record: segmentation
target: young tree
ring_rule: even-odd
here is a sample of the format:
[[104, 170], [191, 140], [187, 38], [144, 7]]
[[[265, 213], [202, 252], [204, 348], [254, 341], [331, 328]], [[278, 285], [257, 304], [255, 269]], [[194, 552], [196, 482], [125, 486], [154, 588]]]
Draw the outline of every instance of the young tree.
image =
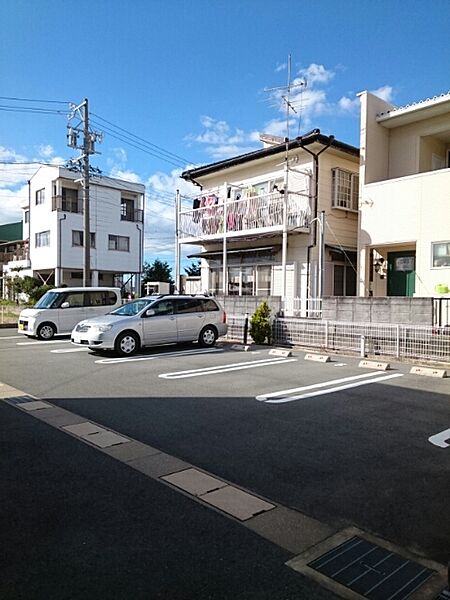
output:
[[190, 266], [185, 267], [185, 271], [188, 277], [189, 276], [200, 276], [201, 274], [201, 265], [200, 261], [196, 261], [196, 262], [193, 261]]
[[143, 266], [143, 271], [142, 284], [149, 282], [167, 282], [173, 284], [174, 282], [171, 273], [171, 268], [167, 262], [156, 259], [152, 264], [145, 262]]

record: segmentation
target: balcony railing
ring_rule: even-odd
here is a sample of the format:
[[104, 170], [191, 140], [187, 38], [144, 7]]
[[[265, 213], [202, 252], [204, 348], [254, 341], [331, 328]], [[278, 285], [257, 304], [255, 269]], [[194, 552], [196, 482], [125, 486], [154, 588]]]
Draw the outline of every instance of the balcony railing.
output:
[[[226, 207], [221, 203], [185, 211], [180, 211], [180, 219], [179, 226], [181, 239], [192, 238], [196, 239], [215, 238], [221, 237], [224, 233], [234, 235], [241, 233], [271, 231], [281, 231], [283, 226], [283, 217], [285, 200], [284, 195], [277, 192], [226, 202]], [[287, 200], [287, 229], [305, 229], [309, 228], [310, 211], [306, 197], [295, 194], [289, 194]], [[226, 223], [224, 223], [225, 217], [225, 207], [226, 209]]]
[[144, 212], [142, 209], [127, 209], [127, 210], [121, 213], [121, 220], [124, 221], [137, 222], [141, 223], [143, 222], [143, 218]]
[[52, 210], [60, 210], [65, 212], [78, 213], [83, 213], [83, 203], [81, 199], [76, 198], [66, 198], [60, 195], [52, 196]]
[[28, 261], [29, 257], [29, 253], [27, 249], [18, 248], [12, 252], [0, 252], [0, 264], [5, 264], [12, 261]]

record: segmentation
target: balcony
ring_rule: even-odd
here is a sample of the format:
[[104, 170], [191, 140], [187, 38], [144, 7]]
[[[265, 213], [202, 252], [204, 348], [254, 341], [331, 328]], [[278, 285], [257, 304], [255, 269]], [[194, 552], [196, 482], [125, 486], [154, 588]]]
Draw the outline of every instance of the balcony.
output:
[[[238, 200], [228, 201], [225, 207], [224, 202], [189, 210], [181, 210], [179, 214], [179, 239], [184, 243], [197, 243], [204, 240], [221, 240], [225, 234], [227, 238], [249, 235], [261, 235], [273, 233], [283, 233], [283, 217], [285, 202], [285, 196], [277, 191], [268, 194], [253, 196]], [[287, 229], [303, 232], [309, 232], [310, 211], [307, 199], [304, 195], [289, 193], [286, 204], [287, 216]]]
[[58, 210], [59, 211], [75, 213], [83, 213], [83, 203], [81, 199], [70, 197], [65, 197], [60, 195], [52, 196], [52, 211]]
[[132, 222], [143, 223], [144, 210], [140, 209], [128, 208], [128, 206], [126, 210], [123, 210], [124, 205], [122, 205], [122, 209], [121, 218], [122, 221], [128, 221]]
[[0, 252], [0, 265], [7, 265], [11, 268], [17, 267], [28, 268], [30, 267], [30, 263], [28, 249], [22, 248], [18, 248], [11, 252]]

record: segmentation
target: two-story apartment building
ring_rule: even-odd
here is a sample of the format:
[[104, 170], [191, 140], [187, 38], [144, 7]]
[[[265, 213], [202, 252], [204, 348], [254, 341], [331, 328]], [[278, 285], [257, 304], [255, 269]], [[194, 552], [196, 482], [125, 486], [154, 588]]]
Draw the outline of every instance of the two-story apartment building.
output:
[[[181, 177], [199, 186], [198, 194], [188, 206], [181, 204], [178, 217], [178, 243], [200, 245], [203, 250], [193, 255], [202, 258], [202, 289], [215, 294], [295, 297], [307, 299], [325, 295], [356, 295], [356, 261], [357, 241], [359, 149], [314, 130], [308, 134], [286, 142], [281, 138], [259, 150], [183, 172]], [[323, 211], [324, 225], [319, 222]]]
[[[47, 166], [39, 168], [29, 181], [29, 199], [23, 206], [23, 236], [26, 241], [27, 256], [15, 257], [3, 266], [4, 276], [29, 275], [40, 278], [42, 282], [59, 286], [64, 284], [70, 286], [82, 285], [84, 233], [83, 220], [83, 191], [80, 174], [64, 168]], [[90, 180], [90, 243], [91, 285], [120, 286], [128, 282], [128, 287], [140, 293], [140, 276], [142, 271], [144, 235], [143, 224], [145, 187], [139, 184], [102, 176], [92, 176]]]
[[359, 296], [435, 296], [450, 287], [450, 93], [398, 108], [366, 91], [360, 94], [361, 110], [360, 224], [359, 229], [360, 285]]

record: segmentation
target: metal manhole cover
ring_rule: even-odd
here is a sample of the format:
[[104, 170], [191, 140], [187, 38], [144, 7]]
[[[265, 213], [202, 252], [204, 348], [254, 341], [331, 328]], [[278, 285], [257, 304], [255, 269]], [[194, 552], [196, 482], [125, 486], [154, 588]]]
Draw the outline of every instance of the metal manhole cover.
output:
[[355, 536], [347, 541], [307, 564], [311, 568], [370, 600], [405, 600], [436, 572], [357, 536]]

